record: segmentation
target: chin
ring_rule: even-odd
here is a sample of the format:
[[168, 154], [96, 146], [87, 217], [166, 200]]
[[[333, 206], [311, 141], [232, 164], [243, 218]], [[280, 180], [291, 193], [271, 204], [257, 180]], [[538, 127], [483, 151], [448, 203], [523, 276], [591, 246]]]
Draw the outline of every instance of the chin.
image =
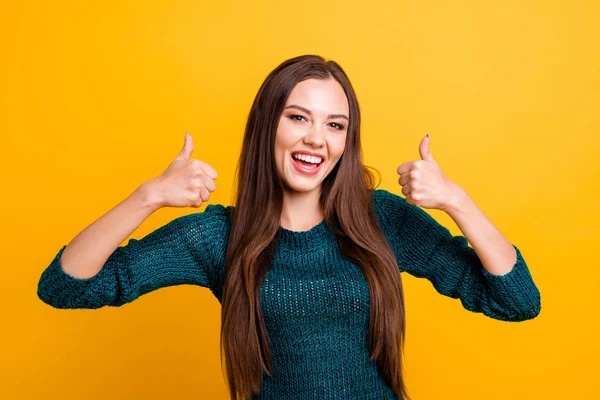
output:
[[318, 177], [308, 178], [313, 180], [312, 181], [303, 179], [300, 177], [293, 176], [288, 175], [283, 181], [286, 188], [291, 191], [302, 193], [306, 193], [311, 192], [320, 188], [321, 186], [321, 181]]
[[297, 179], [293, 179], [289, 180], [284, 180], [284, 186], [290, 191], [302, 193], [306, 193], [311, 192], [320, 188], [321, 184], [319, 181], [318, 184], [309, 184], [305, 183], [305, 184], [298, 182]]

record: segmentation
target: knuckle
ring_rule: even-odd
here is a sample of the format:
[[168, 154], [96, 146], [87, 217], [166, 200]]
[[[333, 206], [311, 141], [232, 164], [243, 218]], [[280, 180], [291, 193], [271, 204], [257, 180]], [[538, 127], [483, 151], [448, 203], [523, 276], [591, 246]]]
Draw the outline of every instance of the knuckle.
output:
[[199, 180], [194, 180], [192, 184], [192, 188], [196, 190], [198, 190], [202, 188], [202, 182]]
[[196, 193], [191, 193], [188, 198], [190, 201], [194, 202], [198, 201], [198, 200], [200, 197], [199, 193], [195, 192]]
[[192, 159], [191, 161], [190, 159], [190, 164], [193, 168], [196, 171], [200, 169], [202, 164], [200, 160], [196, 159]]

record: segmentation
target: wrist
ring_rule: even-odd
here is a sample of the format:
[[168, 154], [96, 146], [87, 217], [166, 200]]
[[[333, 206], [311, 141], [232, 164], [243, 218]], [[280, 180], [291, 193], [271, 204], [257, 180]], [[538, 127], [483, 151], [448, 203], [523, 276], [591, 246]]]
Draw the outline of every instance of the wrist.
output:
[[142, 184], [135, 190], [133, 194], [138, 200], [141, 207], [152, 211], [153, 212], [163, 207], [163, 202], [160, 196], [158, 191], [154, 189], [154, 185], [152, 180], [146, 182]]
[[469, 202], [471, 199], [468, 194], [463, 188], [456, 184], [452, 183], [451, 185], [450, 194], [447, 201], [442, 210], [452, 216], [452, 215], [457, 213], [461, 213], [467, 210]]

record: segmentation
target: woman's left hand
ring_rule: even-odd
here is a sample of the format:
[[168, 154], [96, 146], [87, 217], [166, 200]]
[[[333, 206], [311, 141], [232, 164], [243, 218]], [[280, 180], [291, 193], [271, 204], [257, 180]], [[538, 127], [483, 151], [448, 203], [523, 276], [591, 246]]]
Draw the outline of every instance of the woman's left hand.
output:
[[398, 167], [397, 172], [400, 176], [398, 182], [402, 187], [402, 192], [406, 197], [406, 201], [410, 204], [414, 204], [426, 208], [433, 208], [447, 211], [449, 207], [453, 206], [461, 195], [462, 189], [445, 175], [439, 165], [434, 159], [429, 150], [429, 134], [422, 139], [419, 148], [419, 152], [422, 160], [417, 160], [406, 162]]

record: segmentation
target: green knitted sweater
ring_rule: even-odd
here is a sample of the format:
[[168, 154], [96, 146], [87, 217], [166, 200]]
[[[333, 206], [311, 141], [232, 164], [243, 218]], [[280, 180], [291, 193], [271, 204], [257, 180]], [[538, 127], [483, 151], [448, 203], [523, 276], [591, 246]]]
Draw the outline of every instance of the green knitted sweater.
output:
[[[360, 269], [340, 253], [335, 236], [323, 221], [307, 231], [292, 231], [281, 227], [271, 267], [262, 284], [260, 300], [274, 363], [273, 376], [265, 375], [260, 393], [254, 399], [399, 399], [383, 381], [374, 363], [369, 362], [367, 339], [369, 316], [369, 288]], [[97, 275], [86, 279], [73, 278], [62, 270], [60, 260], [65, 244], [40, 276], [37, 294], [42, 301], [56, 308], [66, 309], [120, 306], [161, 287], [188, 284], [209, 288], [221, 303], [224, 275], [224, 260], [231, 223], [229, 207], [212, 203], [203, 211], [177, 218], [139, 240], [131, 238], [127, 245], [118, 247]], [[502, 321], [523, 321], [537, 317], [541, 308], [541, 297], [519, 249], [515, 246], [517, 260], [511, 271], [504, 275], [494, 275], [487, 272], [464, 236], [455, 236], [421, 208], [406, 202], [404, 198], [382, 189], [375, 189], [372, 196], [379, 223], [397, 259], [400, 271], [428, 279], [439, 294], [459, 299], [464, 308]]]

